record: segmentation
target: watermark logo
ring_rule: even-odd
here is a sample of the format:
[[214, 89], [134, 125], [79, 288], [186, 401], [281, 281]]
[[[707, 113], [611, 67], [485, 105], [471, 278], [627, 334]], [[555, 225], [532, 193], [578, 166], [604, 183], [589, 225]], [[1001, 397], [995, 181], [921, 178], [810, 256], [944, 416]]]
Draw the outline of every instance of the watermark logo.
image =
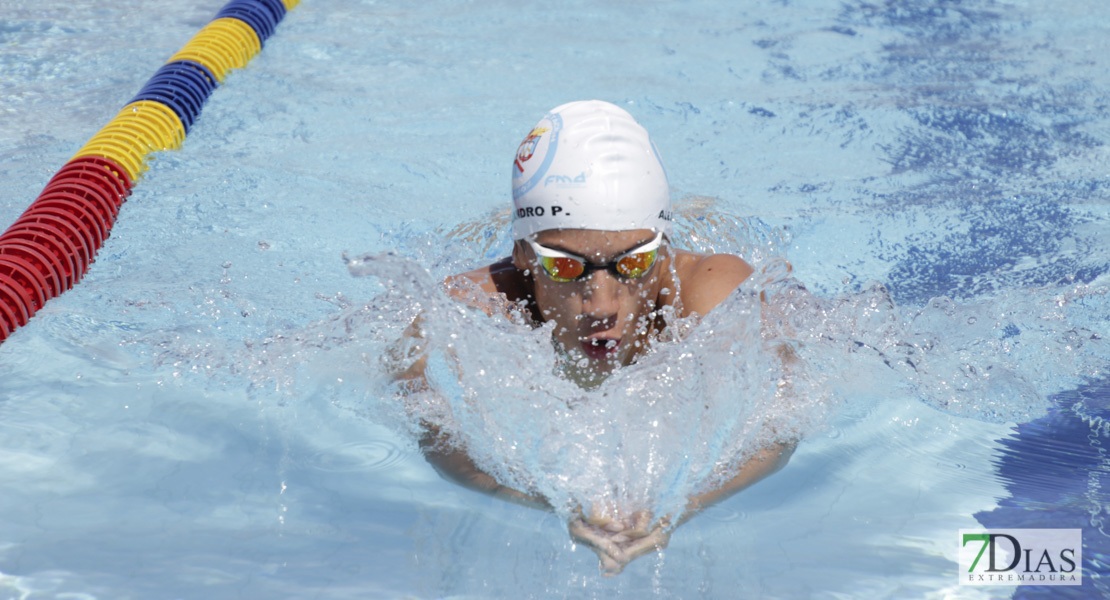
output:
[[1004, 529], [972, 530], [960, 529], [959, 563], [960, 583], [966, 585], [1082, 585], [1082, 529]]

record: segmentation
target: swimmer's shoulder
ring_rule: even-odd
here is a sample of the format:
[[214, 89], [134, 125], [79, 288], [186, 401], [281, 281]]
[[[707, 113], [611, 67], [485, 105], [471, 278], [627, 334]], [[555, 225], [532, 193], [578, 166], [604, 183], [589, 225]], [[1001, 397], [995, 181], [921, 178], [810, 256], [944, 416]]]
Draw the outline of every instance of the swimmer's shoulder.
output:
[[729, 254], [706, 254], [677, 249], [674, 251], [675, 271], [681, 284], [681, 296], [683, 312], [687, 314], [695, 312], [702, 315], [706, 314], [726, 298], [733, 290], [750, 277], [754, 270], [752, 266], [741, 257]]
[[508, 257], [495, 263], [448, 277], [445, 282], [449, 290], [466, 280], [476, 285], [488, 294], [493, 295], [499, 293], [498, 286], [498, 280], [503, 282], [506, 276], [512, 276], [508, 271], [517, 271]]
[[510, 256], [493, 263], [470, 271], [450, 276], [444, 281], [448, 294], [453, 298], [479, 307], [490, 312], [484, 302], [474, 299], [474, 286], [478, 287], [487, 298], [493, 299], [499, 304], [505, 302], [515, 303], [532, 298], [530, 282], [527, 276], [514, 266]]

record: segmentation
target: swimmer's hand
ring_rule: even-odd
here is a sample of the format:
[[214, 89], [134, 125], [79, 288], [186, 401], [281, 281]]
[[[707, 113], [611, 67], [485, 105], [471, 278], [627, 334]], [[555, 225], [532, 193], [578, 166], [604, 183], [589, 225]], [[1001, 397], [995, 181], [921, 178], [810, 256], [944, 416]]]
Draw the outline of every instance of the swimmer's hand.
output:
[[580, 513], [568, 523], [568, 530], [573, 540], [588, 546], [598, 555], [603, 576], [611, 577], [620, 573], [626, 565], [637, 558], [662, 550], [668, 545], [671, 533], [675, 528], [707, 507], [732, 495], [764, 478], [785, 466], [797, 445], [793, 442], [776, 443], [757, 452], [745, 463], [739, 467], [734, 476], [719, 487], [689, 498], [685, 508], [676, 521], [669, 515], [656, 520], [650, 511], [643, 510], [625, 514], [620, 509], [602, 504], [594, 506], [588, 515]]
[[671, 533], [670, 519], [665, 517], [653, 523], [653, 516], [650, 511], [638, 511], [627, 517], [615, 519], [609, 516], [593, 511], [589, 517], [581, 516], [570, 521], [568, 529], [572, 539], [589, 547], [596, 553], [599, 559], [599, 569], [604, 577], [612, 577], [622, 572], [625, 566], [635, 559], [664, 549], [669, 542]]

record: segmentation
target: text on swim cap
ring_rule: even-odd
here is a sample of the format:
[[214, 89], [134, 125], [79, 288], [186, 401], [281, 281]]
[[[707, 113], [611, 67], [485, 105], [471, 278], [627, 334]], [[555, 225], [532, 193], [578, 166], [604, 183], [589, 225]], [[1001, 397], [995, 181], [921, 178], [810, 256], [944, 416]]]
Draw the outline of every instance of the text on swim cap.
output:
[[544, 206], [526, 207], [517, 208], [516, 215], [517, 218], [542, 217], [548, 214], [553, 217], [561, 214], [564, 216], [569, 216], [569, 213], [565, 213], [563, 207], [556, 205], [552, 205], [548, 211]]
[[584, 172], [574, 177], [566, 175], [550, 175], [545, 178], [544, 183], [545, 187], [553, 183], [554, 183], [560, 187], [567, 187], [571, 185], [575, 185], [579, 186], [585, 184], [587, 180], [586, 174]]

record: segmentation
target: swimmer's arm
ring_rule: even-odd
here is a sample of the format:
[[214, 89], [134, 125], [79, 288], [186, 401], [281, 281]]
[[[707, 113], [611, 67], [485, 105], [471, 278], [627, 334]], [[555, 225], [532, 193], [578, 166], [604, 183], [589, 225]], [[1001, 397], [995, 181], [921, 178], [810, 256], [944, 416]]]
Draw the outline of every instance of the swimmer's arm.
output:
[[[425, 458], [442, 477], [463, 487], [526, 506], [546, 510], [552, 509], [549, 503], [543, 496], [528, 494], [498, 483], [495, 478], [481, 470], [465, 452], [457, 450], [444, 433], [434, 424], [424, 423], [425, 434], [419, 442]], [[409, 394], [429, 390], [426, 376], [427, 354], [423, 352], [423, 336], [422, 326], [424, 315], [419, 315], [402, 335], [402, 343], [390, 351], [398, 355], [393, 361], [397, 366], [406, 365], [393, 373], [394, 380], [403, 384]], [[449, 296], [492, 315], [508, 303], [501, 294], [488, 288], [492, 287], [491, 271], [496, 272], [500, 262], [488, 267], [450, 277], [443, 284]], [[482, 291], [489, 292], [489, 299], [483, 297]]]
[[424, 338], [422, 327], [424, 316], [420, 313], [405, 330], [400, 340], [387, 349], [387, 358], [392, 374], [393, 380], [404, 383], [407, 394], [427, 390], [427, 383], [425, 375], [427, 360], [424, 344]]
[[718, 488], [692, 497], [688, 499], [687, 505], [679, 524], [688, 520], [706, 508], [731, 496], [782, 469], [788, 462], [796, 447], [796, 443], [779, 443], [762, 450], [740, 468], [737, 474]]
[[[741, 467], [733, 477], [718, 488], [690, 498], [679, 524], [683, 523], [706, 508], [731, 496], [780, 470], [787, 464], [797, 445], [797, 440], [787, 443], [779, 443], [763, 449]], [[706, 312], [721, 302], [738, 286], [755, 271], [746, 261], [731, 255], [714, 255], [701, 259], [695, 273], [706, 286], [702, 295], [693, 297]], [[763, 314], [761, 326], [766, 336], [774, 321], [780, 328], [782, 320], [777, 309], [769, 304], [762, 291], [760, 297]], [[777, 349], [777, 354], [782, 361], [784, 371], [788, 372], [800, 360], [788, 344], [780, 344]], [[783, 267], [788, 274], [793, 268], [783, 260]], [[695, 308], [701, 315], [706, 313]]]
[[[496, 291], [492, 278], [505, 269], [504, 260], [482, 268], [448, 277], [443, 283], [443, 288], [449, 297], [482, 311], [491, 316], [499, 312], [511, 317], [513, 305], [506, 300], [504, 295]], [[417, 316], [403, 334], [401, 343], [390, 351], [399, 354], [403, 345], [415, 343], [420, 354], [416, 359], [406, 363], [400, 356], [394, 361], [399, 367], [394, 373], [394, 379], [406, 382], [414, 390], [426, 388], [425, 373], [428, 356], [421, 351], [423, 337], [422, 324], [425, 316], [422, 314]]]
[[[447, 277], [442, 283], [442, 289], [450, 298], [482, 311], [491, 316], [499, 313], [511, 318], [518, 307], [508, 300], [505, 292], [499, 290], [499, 284], [504, 287], [515, 271], [510, 258], [486, 266]], [[403, 333], [400, 342], [389, 350], [392, 355], [394, 379], [416, 383], [423, 379], [427, 356], [423, 352], [423, 323], [426, 316], [422, 313], [417, 316]]]
[[425, 424], [426, 432], [420, 443], [426, 459], [443, 478], [463, 487], [499, 498], [507, 501], [542, 510], [551, 510], [551, 505], [545, 498], [539, 495], [525, 493], [498, 483], [495, 478], [481, 470], [465, 452], [453, 449], [446, 441], [445, 435], [434, 425]]

